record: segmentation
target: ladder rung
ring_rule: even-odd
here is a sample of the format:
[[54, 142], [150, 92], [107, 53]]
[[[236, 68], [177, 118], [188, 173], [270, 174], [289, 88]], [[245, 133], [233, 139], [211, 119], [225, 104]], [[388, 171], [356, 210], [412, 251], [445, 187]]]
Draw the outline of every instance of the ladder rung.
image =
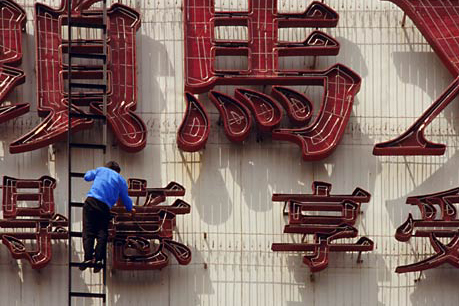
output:
[[[103, 43], [103, 39], [80, 39], [82, 38], [75, 40], [77, 41], [72, 40], [72, 42], [77, 44], [79, 46], [91, 45], [98, 44], [102, 45]], [[69, 42], [68, 39], [66, 39], [62, 38], [62, 44], [63, 46], [67, 46]], [[69, 53], [65, 51], [64, 51], [65, 54]]]
[[70, 231], [69, 234], [70, 237], [82, 237], [82, 232]]
[[105, 120], [106, 118], [106, 116], [97, 114], [92, 114], [74, 113], [70, 113], [70, 117], [77, 118], [94, 119]]
[[98, 293], [80, 292], [75, 292], [70, 291], [70, 296], [73, 297], [80, 297], [97, 298], [102, 298], [105, 303], [106, 295], [107, 294], [102, 293]]
[[86, 173], [74, 172], [70, 172], [70, 176], [73, 177], [79, 177], [83, 178], [85, 174]]
[[84, 205], [84, 203], [80, 202], [70, 202], [70, 206], [73, 207], [83, 207]]
[[79, 27], [90, 28], [105, 29], [106, 27], [106, 26], [101, 19], [100, 22], [96, 22], [92, 23], [73, 20], [70, 23], [70, 27]]
[[106, 59], [106, 55], [105, 54], [97, 53], [85, 53], [75, 52], [71, 52], [70, 55], [72, 57], [78, 58], [95, 59], [99, 59], [104, 60]]
[[74, 262], [70, 262], [70, 266], [73, 267], [79, 267], [84, 265], [85, 266], [88, 268], [101, 267], [103, 270], [104, 266], [103, 264], [91, 263]]
[[[103, 67], [103, 65], [99, 64], [95, 65], [91, 65], [81, 66], [72, 66], [72, 71], [79, 71], [84, 70], [82, 71], [95, 70], [100, 71]], [[72, 94], [74, 94], [73, 92]]]
[[96, 149], [100, 149], [105, 151], [106, 147], [106, 145], [100, 144], [82, 143], [70, 143], [70, 147], [75, 148], [81, 148]]
[[106, 85], [104, 84], [98, 84], [82, 83], [78, 83], [72, 82], [71, 84], [70, 82], [70, 87], [74, 88], [78, 88], [95, 89], [99, 89], [104, 90], [106, 89]]

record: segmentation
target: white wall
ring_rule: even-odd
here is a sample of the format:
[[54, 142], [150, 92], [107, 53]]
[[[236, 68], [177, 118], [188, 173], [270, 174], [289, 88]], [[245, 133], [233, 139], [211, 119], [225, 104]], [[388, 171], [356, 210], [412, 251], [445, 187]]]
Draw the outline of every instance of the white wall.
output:
[[[400, 27], [403, 12], [390, 3], [376, 0], [326, 0], [341, 16], [338, 28], [325, 30], [340, 41], [342, 47], [338, 58], [319, 58], [319, 67], [326, 67], [336, 62], [346, 64], [361, 75], [363, 80], [345, 136], [334, 154], [321, 162], [306, 163], [301, 160], [299, 148], [292, 144], [267, 140], [256, 144], [254, 133], [244, 145], [230, 144], [216, 122], [219, 114], [204, 96], [203, 101], [212, 116], [212, 129], [206, 149], [200, 153], [182, 154], [175, 145], [175, 133], [183, 115], [183, 33], [180, 1], [122, 1], [140, 10], [143, 23], [138, 35], [139, 113], [148, 126], [148, 145], [142, 152], [135, 154], [122, 153], [116, 146], [111, 148], [109, 157], [120, 161], [124, 176], [147, 178], [150, 186], [161, 186], [174, 179], [188, 188], [184, 199], [192, 204], [192, 214], [177, 217], [178, 238], [193, 249], [193, 261], [187, 266], [171, 265], [161, 271], [116, 272], [109, 277], [109, 305], [252, 305], [457, 305], [459, 273], [447, 266], [428, 271], [421, 282], [415, 283], [416, 274], [396, 275], [395, 267], [427, 257], [432, 251], [427, 239], [413, 239], [408, 243], [398, 243], [394, 237], [395, 229], [404, 221], [409, 211], [418, 212], [404, 203], [407, 196], [445, 190], [459, 185], [457, 130], [458, 103], [452, 103], [428, 129], [428, 138], [448, 145], [445, 155], [437, 157], [376, 157], [371, 154], [374, 143], [390, 139], [404, 131], [448, 85], [452, 78], [416, 28], [408, 20], [405, 28]], [[332, 183], [334, 193], [350, 193], [357, 185], [371, 192], [372, 201], [363, 205], [364, 212], [358, 223], [359, 235], [366, 235], [375, 241], [375, 251], [363, 255], [363, 264], [355, 264], [357, 254], [332, 254], [329, 267], [316, 275], [313, 282], [300, 254], [274, 253], [270, 251], [272, 242], [291, 242], [291, 236], [282, 233], [285, 221], [281, 213], [282, 204], [270, 202], [272, 193], [309, 192], [312, 180], [323, 180]], [[58, 212], [67, 214], [67, 177], [65, 144], [18, 155], [8, 154], [8, 143], [37, 124], [34, 72], [33, 6], [31, 1], [20, 1], [27, 9], [28, 17], [24, 64], [28, 81], [11, 94], [11, 100], [33, 103], [29, 114], [0, 127], [0, 167], [2, 174], [24, 178], [50, 174], [59, 180], [56, 192]], [[32, 271], [28, 263], [13, 260], [5, 248], [0, 248], [0, 305], [65, 305], [67, 297], [67, 249], [65, 241], [54, 245], [52, 263], [40, 272]], [[82, 155], [78, 163], [82, 170], [101, 165], [102, 156]], [[281, 1], [281, 7], [304, 9], [310, 1]], [[90, 287], [91, 273], [74, 279], [81, 286]], [[78, 191], [83, 198], [88, 185], [81, 183]], [[95, 131], [81, 133], [79, 137], [89, 140]], [[223, 0], [221, 5], [244, 5], [236, 1]]]

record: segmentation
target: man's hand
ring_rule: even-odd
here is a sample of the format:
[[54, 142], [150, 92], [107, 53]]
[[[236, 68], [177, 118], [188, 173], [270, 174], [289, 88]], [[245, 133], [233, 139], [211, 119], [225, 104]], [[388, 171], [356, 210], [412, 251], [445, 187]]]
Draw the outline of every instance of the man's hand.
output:
[[134, 208], [132, 208], [130, 212], [131, 213], [131, 217], [134, 217], [136, 213], [136, 209]]

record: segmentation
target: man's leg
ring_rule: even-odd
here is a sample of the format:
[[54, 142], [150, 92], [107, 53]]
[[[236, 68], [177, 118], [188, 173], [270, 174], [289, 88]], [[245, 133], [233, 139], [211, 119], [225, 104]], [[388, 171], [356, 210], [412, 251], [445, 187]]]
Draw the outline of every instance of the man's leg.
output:
[[94, 243], [97, 233], [97, 215], [93, 208], [85, 202], [83, 209], [83, 233], [82, 233], [84, 253], [84, 261], [91, 261], [94, 257]]
[[[97, 242], [95, 250], [95, 259], [96, 263], [101, 264], [106, 257], [106, 253], [108, 234], [109, 218], [110, 217], [105, 215], [103, 216], [98, 215], [100, 216], [99, 223], [99, 225], [97, 233]], [[99, 267], [101, 266], [93, 268], [95, 273], [99, 272], [101, 267]]]

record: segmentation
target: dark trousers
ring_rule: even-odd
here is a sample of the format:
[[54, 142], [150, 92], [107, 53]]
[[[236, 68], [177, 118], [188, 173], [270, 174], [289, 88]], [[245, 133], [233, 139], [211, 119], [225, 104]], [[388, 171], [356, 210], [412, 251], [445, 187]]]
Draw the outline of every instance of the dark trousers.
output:
[[[92, 260], [93, 258], [97, 261], [105, 260], [108, 234], [108, 228], [111, 215], [108, 205], [92, 197], [88, 197], [85, 201], [83, 208], [83, 232], [82, 236], [83, 240], [84, 256], [84, 260]], [[94, 244], [96, 238], [97, 240], [97, 244], [94, 251]]]

